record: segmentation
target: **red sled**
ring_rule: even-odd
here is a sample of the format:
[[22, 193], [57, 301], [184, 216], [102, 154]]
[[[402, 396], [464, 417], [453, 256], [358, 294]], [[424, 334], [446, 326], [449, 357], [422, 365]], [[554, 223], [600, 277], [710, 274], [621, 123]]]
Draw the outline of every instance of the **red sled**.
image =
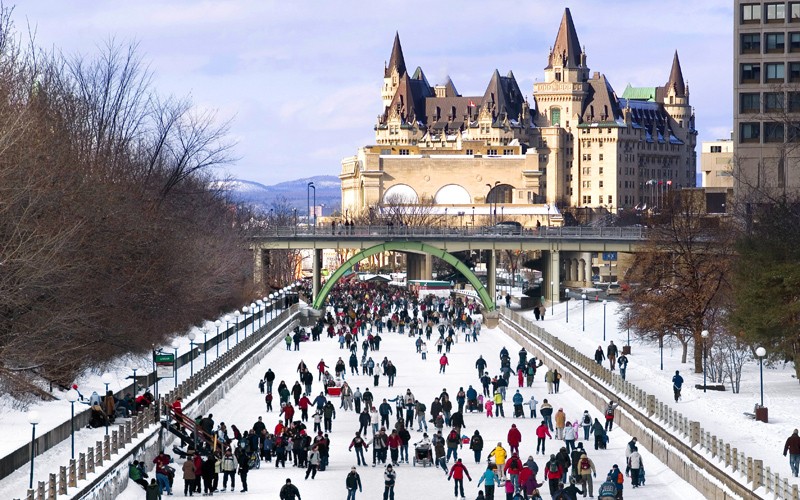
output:
[[341, 388], [339, 387], [332, 386], [327, 388], [327, 394], [330, 396], [340, 396], [341, 392]]

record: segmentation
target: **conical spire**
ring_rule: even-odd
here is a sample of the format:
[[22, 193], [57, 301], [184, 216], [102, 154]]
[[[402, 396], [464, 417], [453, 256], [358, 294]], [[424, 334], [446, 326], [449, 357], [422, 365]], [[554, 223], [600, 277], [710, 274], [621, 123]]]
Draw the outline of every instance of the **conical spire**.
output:
[[396, 31], [393, 47], [388, 65], [385, 70], [385, 77], [389, 77], [393, 69], [397, 70], [399, 76], [401, 76], [407, 72], [399, 37], [399, 33]]
[[666, 92], [670, 92], [670, 89], [675, 89], [675, 94], [679, 97], [685, 97], [686, 93], [686, 89], [677, 51], [675, 51], [674, 57], [669, 79], [666, 85]]
[[573, 68], [581, 67], [581, 47], [574, 25], [569, 8], [566, 8], [564, 13], [554, 45], [551, 52], [550, 65], [556, 64], [564, 67]]

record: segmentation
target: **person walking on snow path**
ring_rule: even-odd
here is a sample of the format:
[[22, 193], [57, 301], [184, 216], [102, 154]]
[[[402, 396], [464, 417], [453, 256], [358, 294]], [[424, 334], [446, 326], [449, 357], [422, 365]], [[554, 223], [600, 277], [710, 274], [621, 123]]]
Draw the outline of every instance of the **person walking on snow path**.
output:
[[683, 377], [680, 375], [678, 370], [676, 370], [675, 374], [672, 379], [673, 385], [674, 397], [676, 404], [681, 397], [681, 391], [682, 385], [684, 381]]
[[442, 355], [439, 361], [440, 367], [439, 373], [445, 374], [444, 373], [446, 372], [446, 368], [449, 363], [449, 362], [447, 357], [446, 354]]
[[798, 429], [794, 429], [793, 433], [786, 441], [784, 448], [783, 455], [786, 456], [788, 450], [790, 461], [790, 467], [794, 477], [798, 477], [798, 470], [800, 467], [800, 435], [798, 435]]
[[511, 453], [519, 453], [519, 445], [522, 439], [521, 433], [514, 423], [508, 433], [507, 437], [507, 441], [509, 444]]

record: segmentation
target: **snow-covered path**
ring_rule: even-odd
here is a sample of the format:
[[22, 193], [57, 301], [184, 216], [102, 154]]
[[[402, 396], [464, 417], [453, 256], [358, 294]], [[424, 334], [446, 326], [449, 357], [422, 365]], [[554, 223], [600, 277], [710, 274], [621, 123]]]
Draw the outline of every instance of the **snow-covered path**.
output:
[[[377, 400], [394, 397], [408, 388], [430, 408], [431, 401], [446, 387], [453, 400], [459, 387], [480, 386], [474, 364], [480, 353], [489, 361], [489, 373], [497, 374], [499, 366], [499, 351], [505, 345], [515, 363], [520, 346], [500, 331], [485, 329], [478, 343], [465, 343], [462, 336], [449, 355], [450, 364], [445, 375], [438, 374], [438, 356], [433, 348], [427, 361], [422, 361], [415, 352], [413, 339], [395, 334], [385, 334], [380, 352], [371, 353], [378, 363], [386, 355], [399, 369], [394, 388], [387, 388], [383, 377], [379, 387], [373, 389], [370, 376], [348, 376], [347, 380], [353, 387], [370, 388]], [[340, 355], [347, 361], [346, 353], [332, 340], [326, 339], [321, 342], [303, 343], [300, 352], [275, 349], [231, 391], [225, 399], [212, 410], [215, 422], [249, 429], [261, 415], [270, 429], [278, 422], [277, 412], [267, 413], [256, 383], [269, 367], [277, 374], [276, 383], [284, 379], [291, 388], [296, 378], [296, 368], [301, 359], [312, 369], [322, 357], [331, 366]], [[249, 494], [261, 498], [277, 498], [279, 489], [288, 476], [299, 487], [304, 499], [344, 498], [346, 494], [344, 483], [346, 474], [357, 460], [346, 448], [358, 427], [355, 413], [339, 411], [331, 434], [330, 467], [313, 481], [303, 479], [304, 470], [290, 467], [278, 471], [269, 462], [248, 474]], [[524, 437], [520, 450], [523, 460], [535, 452], [534, 420], [512, 420], [510, 401], [505, 404], [507, 418], [487, 419], [484, 414], [466, 414], [464, 434], [471, 435], [477, 428], [484, 437], [486, 458], [491, 445], [501, 441], [505, 444], [507, 431], [516, 422]], [[634, 491], [626, 480], [626, 498], [702, 498], [700, 494], [643, 449], [642, 454], [647, 473], [647, 486]], [[435, 499], [453, 498], [452, 483], [447, 482], [441, 469], [414, 467], [405, 464], [397, 469], [398, 481], [395, 491], [398, 500], [420, 497]], [[532, 389], [520, 389], [527, 400], [533, 392], [540, 401], [547, 398], [556, 409], [563, 407], [569, 419], [577, 419], [586, 408], [594, 418], [601, 414], [562, 382], [560, 394], [548, 397], [540, 371]], [[609, 449], [595, 452], [590, 443], [585, 443], [598, 470], [594, 491], [613, 464], [624, 465], [624, 446], [631, 438], [620, 429], [616, 427], [610, 434]], [[380, 499], [383, 491], [382, 468], [361, 467], [359, 471], [365, 489], [357, 497], [367, 499]], [[472, 453], [465, 447], [459, 455], [464, 458], [474, 481], [466, 484], [467, 498], [475, 498], [477, 478], [485, 468], [485, 462], [475, 465]], [[144, 494], [138, 485], [132, 484], [119, 498], [126, 500], [142, 498]], [[556, 452], [563, 442], [548, 441], [548, 454]], [[176, 479], [176, 493], [182, 496], [182, 478]], [[539, 455], [535, 460], [542, 470], [545, 460]], [[420, 440], [422, 434], [414, 431], [412, 441]], [[513, 376], [508, 398], [517, 384]], [[545, 499], [549, 497], [546, 486], [542, 489]], [[315, 381], [314, 392], [321, 388]], [[541, 470], [537, 478], [541, 481]]]

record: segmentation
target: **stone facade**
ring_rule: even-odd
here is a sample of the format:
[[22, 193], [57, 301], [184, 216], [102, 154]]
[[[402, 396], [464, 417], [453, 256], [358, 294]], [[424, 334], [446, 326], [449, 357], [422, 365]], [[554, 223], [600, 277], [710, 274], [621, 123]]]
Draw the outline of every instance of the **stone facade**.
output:
[[431, 86], [420, 67], [409, 77], [399, 39], [396, 35], [381, 92], [384, 108], [375, 126], [375, 145], [361, 147], [355, 155], [342, 160], [342, 206], [345, 217], [355, 217], [383, 204], [429, 203], [448, 216], [482, 214], [515, 219], [529, 226], [560, 221], [559, 209], [583, 207], [602, 212], [657, 205], [669, 189], [695, 186], [696, 134], [688, 92], [676, 52], [666, 86], [627, 89], [620, 99], [603, 74], [590, 72], [570, 14], [566, 9], [544, 72], [544, 81], [534, 84], [531, 102], [522, 94], [512, 71], [503, 76], [495, 70], [483, 95], [462, 96], [448, 77], [443, 84]]

